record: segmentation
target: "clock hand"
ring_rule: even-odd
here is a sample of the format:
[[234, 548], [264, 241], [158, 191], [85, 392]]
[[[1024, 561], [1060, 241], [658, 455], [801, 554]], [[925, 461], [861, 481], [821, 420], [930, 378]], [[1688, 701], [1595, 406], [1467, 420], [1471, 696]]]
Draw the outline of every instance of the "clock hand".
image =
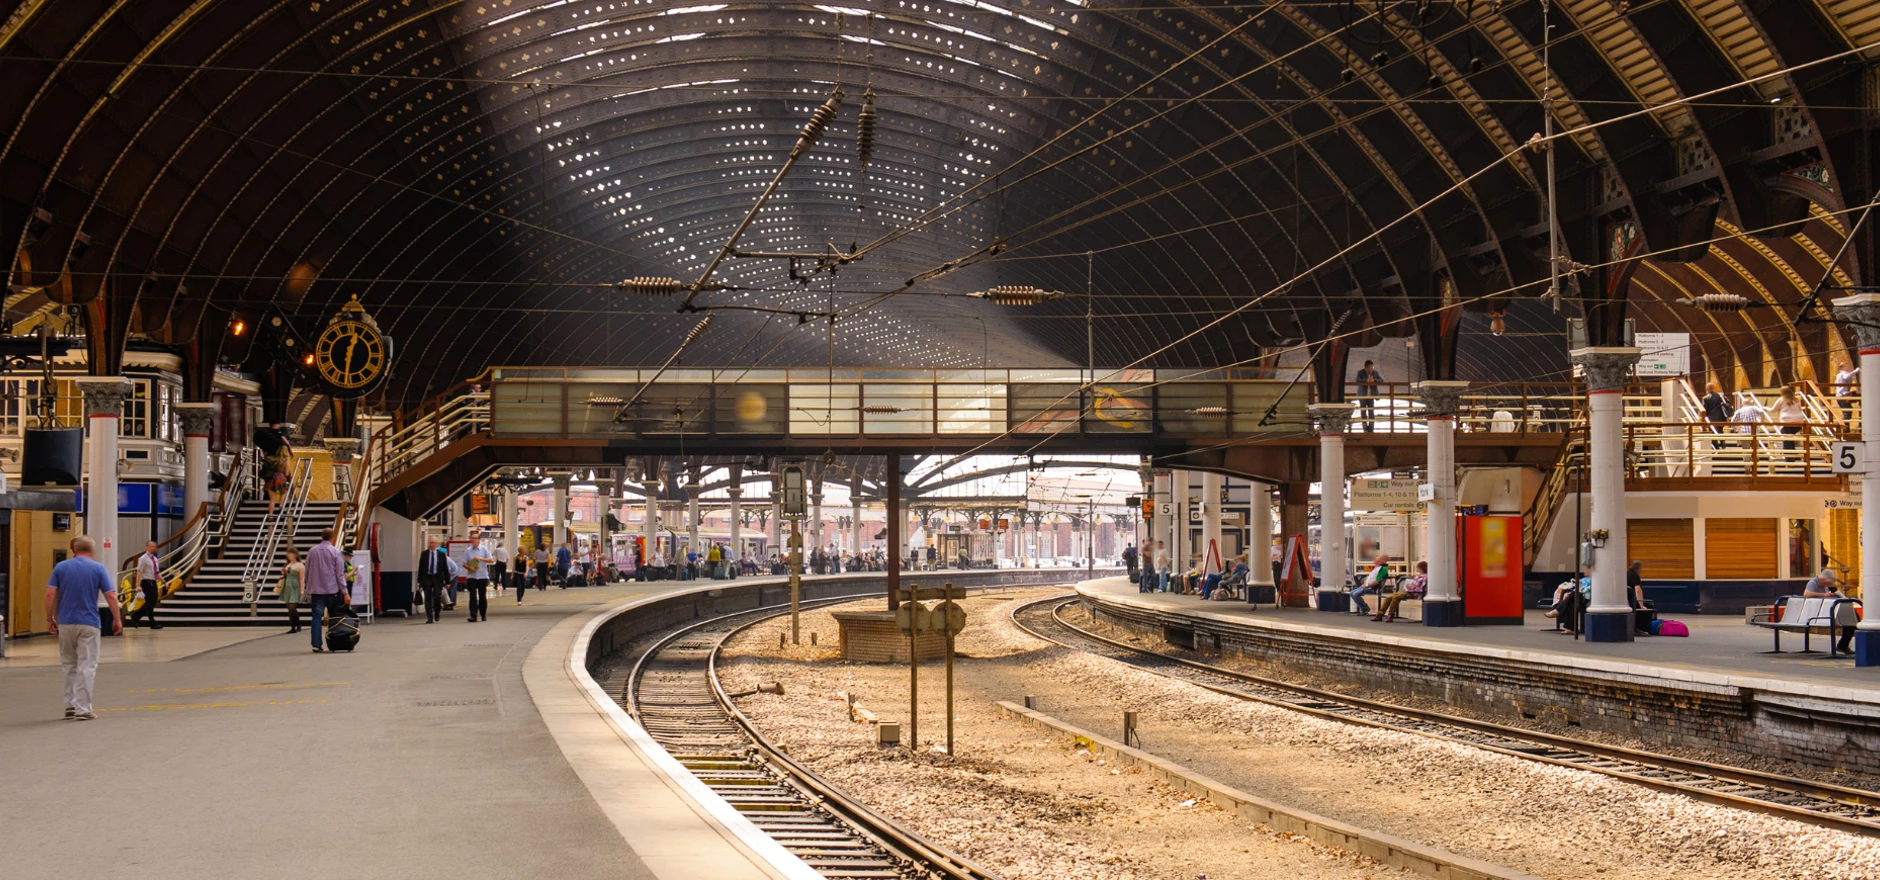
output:
[[356, 347], [358, 339], [356, 334], [351, 337], [349, 342], [345, 364], [345, 372], [350, 373], [353, 369], [353, 353]]

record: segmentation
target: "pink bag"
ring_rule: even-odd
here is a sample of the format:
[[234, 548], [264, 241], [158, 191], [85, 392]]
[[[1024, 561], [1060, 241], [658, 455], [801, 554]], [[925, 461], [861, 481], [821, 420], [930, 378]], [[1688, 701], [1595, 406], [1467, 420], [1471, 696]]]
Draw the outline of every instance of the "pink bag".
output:
[[1689, 637], [1689, 631], [1686, 625], [1682, 622], [1674, 620], [1662, 620], [1655, 634], [1661, 636]]

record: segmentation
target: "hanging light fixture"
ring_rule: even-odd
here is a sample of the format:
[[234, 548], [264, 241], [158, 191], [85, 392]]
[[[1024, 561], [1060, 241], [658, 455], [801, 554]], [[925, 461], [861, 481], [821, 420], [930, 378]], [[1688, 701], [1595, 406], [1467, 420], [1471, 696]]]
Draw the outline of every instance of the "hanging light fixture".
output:
[[1055, 291], [1048, 291], [1025, 285], [1001, 285], [982, 291], [969, 294], [969, 296], [988, 300], [996, 305], [1005, 306], [1018, 306], [1033, 305], [1044, 301], [1062, 298], [1065, 294]]

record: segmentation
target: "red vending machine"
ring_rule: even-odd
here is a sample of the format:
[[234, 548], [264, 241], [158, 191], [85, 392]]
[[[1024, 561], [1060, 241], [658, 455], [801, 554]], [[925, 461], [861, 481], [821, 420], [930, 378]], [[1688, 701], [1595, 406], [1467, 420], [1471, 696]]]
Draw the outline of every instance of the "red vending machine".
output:
[[1522, 593], [1523, 567], [1522, 518], [1518, 515], [1457, 516], [1459, 574], [1465, 624], [1496, 624], [1519, 625], [1523, 623]]

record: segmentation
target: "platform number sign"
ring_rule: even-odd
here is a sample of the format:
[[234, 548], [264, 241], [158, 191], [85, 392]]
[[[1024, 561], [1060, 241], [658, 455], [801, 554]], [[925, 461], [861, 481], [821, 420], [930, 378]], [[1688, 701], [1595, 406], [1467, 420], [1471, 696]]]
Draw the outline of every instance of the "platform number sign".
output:
[[1862, 456], [1861, 442], [1853, 441], [1838, 441], [1831, 444], [1831, 466], [1832, 472], [1838, 474], [1859, 473], [1863, 471], [1861, 460]]

